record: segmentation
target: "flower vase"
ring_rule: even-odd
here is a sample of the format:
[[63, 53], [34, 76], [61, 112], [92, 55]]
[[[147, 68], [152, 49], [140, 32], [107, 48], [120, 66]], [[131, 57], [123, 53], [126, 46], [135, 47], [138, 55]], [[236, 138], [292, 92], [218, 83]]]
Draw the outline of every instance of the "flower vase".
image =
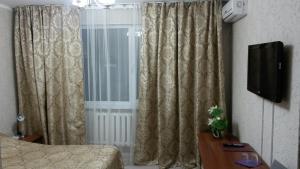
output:
[[224, 132], [220, 130], [218, 130], [214, 129], [216, 130], [212, 130], [212, 134], [214, 138], [222, 138], [224, 133]]

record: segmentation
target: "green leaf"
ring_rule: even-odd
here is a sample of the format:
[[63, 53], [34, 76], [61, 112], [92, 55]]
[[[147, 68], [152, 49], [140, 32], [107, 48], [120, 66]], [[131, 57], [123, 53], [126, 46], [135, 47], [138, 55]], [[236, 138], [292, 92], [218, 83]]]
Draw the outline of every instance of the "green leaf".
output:
[[223, 119], [219, 120], [215, 120], [212, 124], [211, 126], [216, 129], [219, 130], [225, 130], [226, 129], [228, 125], [227, 120]]
[[211, 107], [209, 110], [209, 114], [213, 117], [220, 117], [223, 112], [223, 110], [217, 106], [213, 106], [215, 107]]

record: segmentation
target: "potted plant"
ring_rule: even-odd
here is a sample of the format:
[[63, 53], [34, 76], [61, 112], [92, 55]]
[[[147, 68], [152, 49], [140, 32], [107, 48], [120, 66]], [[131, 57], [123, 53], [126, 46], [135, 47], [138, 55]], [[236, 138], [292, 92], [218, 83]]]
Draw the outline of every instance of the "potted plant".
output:
[[222, 109], [216, 105], [209, 108], [208, 113], [209, 111], [210, 118], [208, 120], [208, 125], [212, 133], [212, 134], [215, 138], [219, 138], [223, 136], [224, 131], [226, 130], [228, 126], [228, 122], [224, 114]]

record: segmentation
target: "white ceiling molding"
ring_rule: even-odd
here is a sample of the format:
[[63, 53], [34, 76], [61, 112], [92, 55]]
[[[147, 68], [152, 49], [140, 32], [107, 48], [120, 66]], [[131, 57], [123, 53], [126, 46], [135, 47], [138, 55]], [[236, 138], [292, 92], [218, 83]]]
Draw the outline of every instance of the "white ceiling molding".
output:
[[8, 10], [12, 10], [12, 8], [6, 5], [0, 3], [0, 8], [7, 9]]
[[0, 0], [1, 1], [0, 3], [6, 6], [8, 6], [12, 8], [14, 8], [18, 6], [31, 5], [52, 5], [50, 4], [57, 5], [70, 5], [72, 2], [72, 0]]
[[[0, 0], [0, 4], [2, 4], [11, 8], [14, 8], [18, 6], [31, 5], [51, 5], [49, 4], [58, 5], [72, 5], [73, 0]], [[162, 1], [175, 1], [173, 0], [115, 0], [117, 4], [118, 3], [137, 3], [149, 1], [149, 2]]]
[[[58, 5], [72, 5], [73, 0], [0, 0], [0, 7], [7, 8], [7, 7], [12, 8], [14, 8], [18, 6], [31, 5], [51, 5], [49, 4]], [[115, 0], [117, 4], [118, 3], [134, 3], [151, 2], [167, 2], [184, 1], [191, 1], [189, 0]], [[228, 0], [224, 0], [222, 1], [226, 1]], [[3, 5], [3, 6], [1, 5], [2, 3]], [[98, 1], [100, 0], [95, 0]]]

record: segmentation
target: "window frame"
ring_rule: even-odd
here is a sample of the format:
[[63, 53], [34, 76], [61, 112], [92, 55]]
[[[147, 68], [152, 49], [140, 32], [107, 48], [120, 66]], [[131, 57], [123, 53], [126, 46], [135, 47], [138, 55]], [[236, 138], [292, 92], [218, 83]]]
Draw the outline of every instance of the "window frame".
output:
[[[121, 24], [115, 24], [113, 25], [104, 26], [102, 25], [96, 25], [92, 28], [95, 29], [128, 29], [128, 34], [127, 32], [128, 40], [129, 64], [128, 68], [129, 76], [128, 74], [129, 80], [129, 100], [127, 101], [86, 101], [85, 99], [85, 107], [88, 109], [132, 109], [132, 108], [137, 106], [137, 95], [138, 91], [137, 86], [138, 82], [137, 73], [137, 67], [138, 61], [137, 61], [139, 53], [136, 52], [134, 47], [135, 45], [135, 25]], [[80, 30], [82, 34], [82, 29], [88, 29], [88, 25], [81, 25]], [[85, 67], [82, 68], [85, 69]]]

